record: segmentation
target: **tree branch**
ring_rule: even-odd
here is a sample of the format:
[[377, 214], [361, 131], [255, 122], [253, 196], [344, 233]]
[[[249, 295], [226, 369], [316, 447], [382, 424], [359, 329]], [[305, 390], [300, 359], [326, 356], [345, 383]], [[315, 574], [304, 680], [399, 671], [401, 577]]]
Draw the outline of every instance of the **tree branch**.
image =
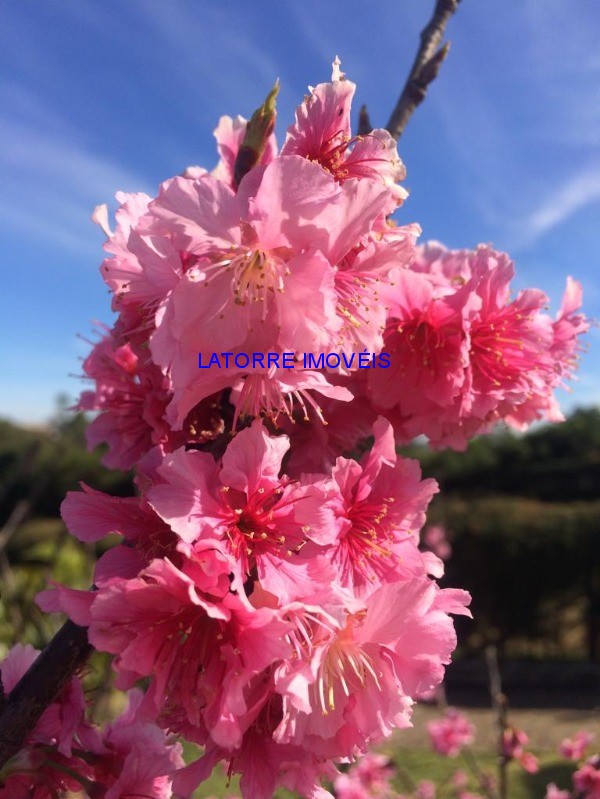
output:
[[84, 663], [92, 650], [87, 638], [87, 630], [68, 620], [45, 648], [9, 694], [0, 704], [0, 768], [22, 749], [28, 733], [33, 729], [46, 709], [56, 698], [61, 690]]
[[358, 136], [364, 136], [368, 135], [372, 132], [373, 128], [367, 108], [367, 106], [363, 104], [360, 109], [359, 115], [358, 130]]
[[447, 23], [458, 7], [460, 0], [436, 0], [435, 10], [431, 19], [421, 33], [421, 43], [407, 80], [397, 103], [387, 124], [386, 128], [396, 141], [401, 137], [412, 114], [425, 97], [430, 83], [435, 79], [449, 51], [449, 42], [441, 45]]

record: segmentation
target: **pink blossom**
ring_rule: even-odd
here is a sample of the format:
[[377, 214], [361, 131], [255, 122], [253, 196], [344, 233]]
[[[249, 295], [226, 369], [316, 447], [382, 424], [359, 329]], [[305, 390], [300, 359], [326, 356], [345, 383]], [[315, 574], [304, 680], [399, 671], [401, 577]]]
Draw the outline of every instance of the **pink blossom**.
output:
[[451, 782], [454, 787], [458, 789], [463, 789], [468, 785], [469, 779], [467, 772], [459, 769], [452, 775]]
[[68, 492], [61, 506], [61, 515], [70, 533], [82, 541], [97, 541], [110, 534], [118, 534], [124, 538], [123, 544], [109, 549], [101, 556], [96, 564], [93, 583], [100, 585], [113, 577], [134, 577], [156, 557], [168, 557], [178, 564], [176, 549], [177, 537], [142, 497], [112, 497], [82, 484], [82, 492]]
[[391, 358], [392, 368], [369, 373], [366, 394], [393, 424], [398, 440], [409, 440], [419, 434], [426, 434], [433, 446], [451, 446], [462, 450], [470, 437], [491, 429], [499, 420], [523, 430], [536, 419], [560, 420], [561, 415], [553, 392], [562, 380], [572, 375], [578, 336], [588, 328], [584, 316], [576, 313], [580, 302], [579, 284], [571, 283], [556, 322], [542, 310], [547, 301], [544, 293], [532, 289], [521, 292], [514, 300], [510, 296], [510, 283], [515, 269], [507, 256], [481, 244], [475, 251], [448, 251], [437, 245], [422, 249], [409, 269], [389, 274], [394, 287], [383, 343]]
[[[70, 757], [74, 740], [81, 731], [87, 727], [84, 717], [86, 707], [81, 682], [76, 678], [72, 678], [66, 685], [55, 701], [48, 706], [35, 726], [27, 735], [26, 741], [28, 745], [41, 744], [55, 747], [59, 754]], [[4, 695], [8, 695], [38, 657], [39, 652], [30, 645], [16, 644], [11, 649], [0, 665]]]
[[538, 759], [532, 753], [525, 750], [525, 746], [529, 743], [529, 738], [523, 730], [508, 726], [504, 731], [502, 745], [502, 753], [507, 761], [516, 760], [524, 770], [530, 773], [536, 773], [539, 769]]
[[429, 722], [427, 728], [433, 748], [437, 753], [450, 757], [457, 757], [462, 747], [471, 744], [474, 739], [475, 728], [462, 713], [455, 708], [447, 708], [444, 718]]
[[558, 748], [558, 753], [564, 757], [575, 761], [580, 760], [585, 756], [585, 751], [590, 744], [594, 739], [594, 735], [585, 731], [579, 731], [571, 738], [567, 738], [563, 739]]
[[523, 730], [508, 726], [504, 731], [502, 741], [502, 753], [505, 758], [510, 759], [518, 758], [524, 753], [524, 748], [529, 742], [529, 737]]
[[413, 224], [402, 227], [389, 227], [371, 237], [361, 246], [357, 246], [338, 263], [335, 275], [335, 288], [337, 296], [337, 313], [343, 322], [339, 333], [340, 347], [343, 352], [363, 351], [377, 353], [382, 349], [384, 343], [383, 334], [386, 324], [386, 318], [393, 296], [389, 279], [390, 271], [409, 266], [415, 256], [415, 243], [421, 231], [418, 225]]
[[172, 777], [176, 770], [184, 766], [181, 744], [168, 737], [155, 723], [141, 692], [133, 689], [129, 695], [129, 706], [121, 716], [103, 730], [101, 744], [91, 751], [97, 756], [92, 758], [93, 772], [91, 777], [94, 787], [90, 793], [91, 799], [124, 799], [135, 796], [143, 796], [149, 799], [172, 799]]
[[390, 781], [395, 771], [393, 764], [388, 758], [382, 755], [369, 752], [355, 764], [351, 766], [347, 773], [341, 774], [335, 779], [334, 784], [336, 799], [372, 799], [372, 797], [381, 797], [381, 799], [396, 795], [392, 788]]
[[134, 580], [114, 580], [96, 594], [90, 612], [89, 638], [96, 648], [116, 654], [114, 666], [120, 675], [119, 685], [128, 687], [137, 677], [154, 676], [151, 690], [157, 709], [162, 709], [164, 703], [178, 711], [170, 723], [189, 737], [202, 741], [208, 729], [214, 740], [233, 747], [240, 738], [248, 709], [243, 690], [252, 678], [275, 661], [289, 653], [289, 645], [283, 636], [287, 628], [277, 613], [266, 608], [254, 609], [228, 590], [227, 574], [231, 567], [213, 552], [208, 549], [177, 570], [168, 560], [156, 560]]
[[354, 778], [348, 774], [341, 774], [335, 779], [334, 786], [336, 799], [372, 799], [373, 794], [356, 778]]
[[337, 773], [334, 767], [324, 759], [316, 757], [302, 748], [291, 745], [282, 745], [275, 742], [272, 736], [280, 711], [275, 701], [263, 705], [255, 721], [245, 732], [240, 746], [232, 752], [209, 741], [202, 757], [181, 770], [174, 778], [175, 794], [187, 796], [202, 782], [209, 777], [216, 763], [227, 758], [230, 774], [241, 773], [240, 786], [244, 799], [272, 799], [277, 786], [281, 785], [309, 799], [333, 799], [332, 795], [319, 786], [323, 777], [334, 778]]
[[106, 205], [95, 209], [93, 219], [101, 226], [108, 238], [103, 248], [112, 255], [100, 266], [101, 275], [113, 293], [113, 310], [133, 305], [149, 319], [158, 305], [177, 283], [183, 271], [183, 264], [167, 235], [150, 235], [141, 232], [139, 222], [147, 211], [151, 198], [143, 193], [133, 194], [118, 192], [116, 196], [120, 206], [116, 213], [116, 231], [110, 230]]
[[600, 799], [600, 757], [591, 758], [573, 774], [573, 785], [576, 791], [582, 794], [583, 799]]
[[392, 761], [384, 755], [371, 752], [366, 752], [368, 753], [349, 769], [349, 773], [356, 776], [362, 784], [371, 789], [376, 791], [383, 792], [390, 788], [390, 780], [395, 773], [395, 769]]
[[581, 284], [569, 276], [567, 282], [561, 306], [553, 326], [553, 339], [552, 352], [561, 381], [573, 378], [577, 367], [578, 355], [582, 348], [578, 337], [589, 330], [590, 324], [583, 313], [579, 313], [582, 303], [583, 292]]
[[334, 538], [334, 530], [327, 532], [317, 510], [326, 498], [325, 488], [319, 481], [306, 485], [279, 476], [282, 460], [289, 446], [287, 436], [270, 437], [259, 419], [255, 420], [251, 426], [237, 434], [227, 449], [221, 463], [216, 463], [210, 454], [180, 450], [166, 457], [158, 472], [163, 482], [150, 489], [147, 497], [157, 512], [187, 544], [219, 546], [232, 560], [239, 590], [249, 575], [256, 569], [258, 578], [266, 589], [283, 598], [292, 590], [295, 570], [309, 567], [301, 550], [310, 539], [320, 543], [327, 543]]
[[435, 784], [430, 780], [421, 780], [418, 784], [415, 793], [415, 799], [435, 799], [437, 792]]
[[295, 124], [289, 127], [281, 154], [298, 154], [321, 165], [324, 170], [340, 182], [352, 179], [365, 179], [383, 182], [390, 192], [391, 205], [388, 212], [405, 199], [408, 193], [396, 184], [405, 177], [406, 172], [397, 152], [395, 141], [386, 130], [374, 129], [369, 135], [352, 137], [350, 129], [350, 109], [356, 86], [339, 70], [340, 62], [336, 59], [333, 65], [332, 82], [316, 85], [297, 110]]
[[447, 612], [469, 613], [465, 607], [466, 593], [448, 595], [438, 589], [427, 579], [414, 578], [405, 582], [385, 583], [343, 618], [328, 617], [327, 621], [304, 624], [307, 646], [298, 664], [289, 664], [278, 678], [278, 690], [290, 696], [283, 720], [277, 732], [277, 741], [302, 745], [329, 756], [341, 756], [350, 739], [362, 750], [391, 733], [393, 727], [408, 727], [413, 695], [440, 682], [447, 662], [455, 643], [455, 633]]
[[518, 759], [519, 763], [524, 770], [529, 773], [537, 773], [539, 770], [539, 762], [537, 757], [530, 752], [524, 752]]
[[383, 418], [374, 424], [375, 444], [359, 463], [339, 457], [333, 470], [330, 495], [324, 511], [332, 514], [331, 525], [338, 532], [331, 546], [330, 556], [339, 576], [341, 584], [358, 590], [363, 589], [376, 579], [392, 579], [391, 574], [405, 568], [418, 554], [414, 546], [418, 532], [424, 521], [426, 508], [438, 486], [432, 479], [422, 480], [418, 462], [396, 457], [392, 427]]
[[140, 359], [128, 342], [120, 345], [114, 331], [108, 331], [95, 346], [83, 365], [85, 375], [95, 381], [95, 390], [82, 392], [77, 408], [84, 411], [96, 410], [100, 412], [85, 429], [88, 446], [92, 448], [102, 443], [108, 443], [108, 453], [102, 458], [105, 465], [115, 468], [130, 469], [153, 445], [160, 444], [168, 451], [187, 442], [204, 442], [212, 439], [224, 429], [223, 420], [215, 409], [214, 398], [208, 398], [192, 409], [185, 420], [182, 431], [172, 431], [164, 418], [165, 410], [172, 397], [169, 382], [155, 364]]
[[571, 793], [567, 790], [561, 790], [557, 787], [555, 783], [549, 783], [546, 787], [546, 793], [544, 799], [571, 799]]
[[461, 393], [465, 388], [470, 343], [468, 321], [477, 310], [480, 301], [473, 292], [463, 289], [443, 298], [436, 298], [433, 288], [425, 276], [406, 270], [400, 270], [393, 278], [395, 286], [394, 304], [388, 318], [384, 335], [385, 349], [390, 355], [391, 367], [369, 371], [367, 392], [375, 406], [394, 421], [400, 435], [410, 438], [425, 431], [432, 439], [442, 435], [435, 429], [443, 425], [444, 416], [460, 402]]
[[[66, 790], [78, 791], [83, 782], [71, 774], [78, 772], [78, 762], [72, 751], [83, 741], [95, 740], [91, 726], [84, 720], [85, 702], [81, 682], [75, 676], [67, 683], [58, 696], [45, 710], [34, 728], [27, 733], [24, 748], [3, 767], [0, 788], [0, 799], [53, 799]], [[0, 664], [1, 685], [4, 691], [4, 695], [8, 695], [38, 657], [39, 652], [29, 645], [16, 644]]]
[[[385, 207], [386, 190], [372, 181], [338, 184], [317, 165], [291, 154], [250, 172], [242, 181], [237, 196], [223, 184], [208, 176], [194, 182], [177, 177], [167, 184], [151, 206], [145, 223], [151, 231], [169, 232], [178, 249], [188, 254], [191, 266], [168, 297], [156, 320], [158, 327], [151, 340], [152, 357], [171, 377], [174, 393], [172, 422], [180, 426], [187, 412], [203, 398], [226, 386], [212, 382], [216, 376], [197, 369], [198, 353], [202, 353], [207, 364], [212, 352], [242, 353], [296, 351], [316, 353], [331, 349], [342, 321], [336, 313], [335, 266], [368, 232]], [[231, 387], [244, 371], [230, 372], [227, 385]]]
[[432, 525], [425, 528], [422, 539], [423, 544], [438, 557], [443, 561], [447, 560], [451, 556], [452, 548], [447, 538], [447, 534], [445, 528], [440, 525]]

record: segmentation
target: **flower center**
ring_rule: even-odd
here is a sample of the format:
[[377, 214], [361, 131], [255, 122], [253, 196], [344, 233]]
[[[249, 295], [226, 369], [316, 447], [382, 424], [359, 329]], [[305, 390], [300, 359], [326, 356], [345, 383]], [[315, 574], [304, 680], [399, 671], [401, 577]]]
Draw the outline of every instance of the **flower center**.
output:
[[269, 299], [277, 293], [284, 293], [284, 277], [290, 273], [285, 258], [286, 253], [279, 251], [266, 252], [260, 249], [254, 249], [242, 246], [219, 254], [216, 261], [207, 266], [201, 267], [205, 275], [204, 285], [208, 286], [216, 276], [227, 274], [231, 276], [230, 284], [234, 303], [241, 306], [258, 303], [262, 306], [261, 319], [265, 321], [269, 308]]
[[338, 634], [328, 649], [320, 668], [315, 687], [318, 698], [318, 704], [324, 716], [336, 710], [336, 698], [341, 690], [346, 698], [350, 697], [351, 693], [364, 687], [368, 680], [372, 679], [377, 689], [381, 691], [381, 686], [371, 658], [361, 647], [359, 643], [353, 640], [352, 629], [363, 621], [364, 614], [356, 614], [349, 617], [346, 627]]
[[395, 541], [392, 531], [392, 525], [388, 517], [390, 506], [395, 502], [394, 497], [387, 497], [380, 501], [372, 501], [366, 500], [355, 504], [349, 511], [348, 516], [351, 522], [352, 526], [346, 535], [345, 544], [353, 568], [364, 576], [370, 579], [388, 567], [388, 559], [392, 554], [390, 546]]

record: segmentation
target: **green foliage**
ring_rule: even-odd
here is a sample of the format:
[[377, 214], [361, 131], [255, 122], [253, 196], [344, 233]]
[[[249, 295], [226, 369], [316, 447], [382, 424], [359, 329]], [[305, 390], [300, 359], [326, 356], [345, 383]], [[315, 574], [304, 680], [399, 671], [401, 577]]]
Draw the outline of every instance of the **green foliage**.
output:
[[81, 481], [88, 483], [98, 489], [120, 495], [131, 495], [132, 485], [130, 476], [122, 472], [107, 469], [100, 462], [102, 451], [87, 452], [85, 434], [86, 419], [82, 414], [72, 414], [69, 419], [60, 419], [48, 429], [32, 430], [19, 427], [5, 421], [0, 421], [0, 525], [6, 521], [19, 501], [24, 500], [31, 502], [35, 515], [58, 518], [60, 505], [67, 491], [76, 489]]
[[[504, 430], [472, 441], [465, 453], [448, 451], [436, 452], [414, 444], [406, 453], [420, 459], [425, 475], [437, 478], [441, 491], [432, 504], [429, 520], [445, 524], [454, 545], [446, 582], [469, 589], [473, 596], [474, 623], [459, 625], [469, 637], [470, 648], [478, 650], [491, 641], [514, 654], [565, 655], [600, 659], [600, 408], [577, 410], [564, 424], [542, 426], [522, 436]], [[569, 626], [580, 629], [577, 636]]]
[[471, 625], [472, 637], [480, 647], [493, 640], [503, 645], [516, 636], [557, 642], [557, 654], [560, 649], [561, 609], [584, 599], [589, 614], [595, 584], [600, 576], [600, 501], [560, 504], [513, 497], [492, 497], [467, 500], [453, 496], [437, 504], [436, 513], [453, 534], [453, 555], [448, 567], [447, 582], [463, 587], [472, 592], [475, 623]]
[[594, 500], [600, 498], [600, 408], [578, 409], [564, 424], [543, 426], [525, 435], [519, 436], [508, 431], [502, 431], [475, 439], [463, 453], [448, 450], [436, 452], [422, 446], [413, 446], [407, 449], [407, 454], [419, 458], [427, 475], [437, 478], [444, 493], [458, 493], [465, 496], [504, 494], [535, 498], [550, 502], [567, 502], [575, 500]]
[[106, 468], [101, 463], [101, 452], [89, 453], [86, 448], [85, 436], [86, 420], [82, 414], [62, 413], [47, 429], [28, 429], [4, 421], [0, 421], [0, 581], [2, 588], [2, 601], [0, 605], [0, 645], [10, 646], [17, 641], [28, 642], [39, 648], [47, 642], [60, 624], [60, 619], [42, 614], [33, 601], [37, 593], [47, 587], [50, 578], [75, 587], [87, 588], [91, 583], [93, 568], [99, 549], [95, 546], [85, 545], [70, 536], [60, 519], [60, 506], [67, 492], [78, 488], [81, 481], [112, 494], [132, 495], [133, 487], [130, 475]]

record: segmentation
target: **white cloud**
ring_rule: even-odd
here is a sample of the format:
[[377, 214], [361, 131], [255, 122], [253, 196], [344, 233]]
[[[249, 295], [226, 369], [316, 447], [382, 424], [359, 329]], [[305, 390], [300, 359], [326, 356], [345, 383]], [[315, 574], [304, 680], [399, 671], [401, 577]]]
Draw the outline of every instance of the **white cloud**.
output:
[[549, 198], [536, 207], [525, 217], [520, 226], [521, 245], [530, 245], [550, 231], [563, 223], [579, 211], [591, 204], [600, 201], [600, 166], [596, 165], [572, 176], [554, 190]]
[[9, 117], [6, 110], [0, 121], [3, 133], [3, 146], [0, 152], [0, 169], [3, 175], [4, 199], [0, 203], [0, 216], [2, 223], [33, 237], [38, 237], [60, 248], [78, 252], [98, 251], [99, 238], [90, 221], [90, 214], [97, 204], [111, 200], [116, 190], [135, 191], [152, 190], [146, 178], [127, 169], [109, 158], [95, 154], [85, 144], [78, 133], [62, 120], [56, 119], [55, 129], [45, 128], [35, 123], [35, 119], [43, 110], [34, 96], [28, 98], [21, 89], [21, 109], [27, 109], [27, 121]]

